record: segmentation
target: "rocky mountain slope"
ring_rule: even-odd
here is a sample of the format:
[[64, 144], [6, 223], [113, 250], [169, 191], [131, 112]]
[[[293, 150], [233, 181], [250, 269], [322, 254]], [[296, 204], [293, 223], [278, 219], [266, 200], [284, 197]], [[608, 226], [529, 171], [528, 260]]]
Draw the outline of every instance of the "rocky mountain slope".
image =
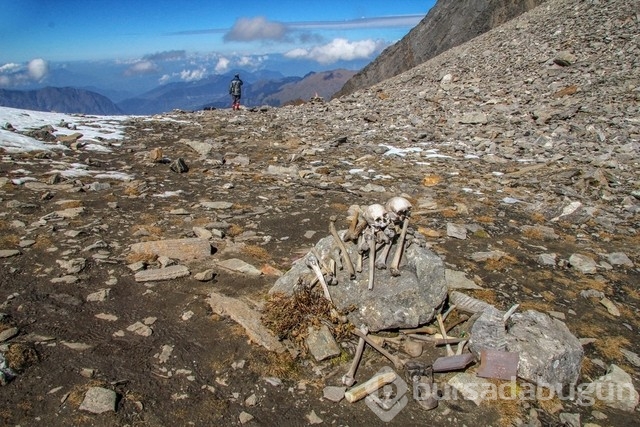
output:
[[360, 71], [343, 86], [334, 96], [339, 97], [367, 88], [388, 78], [395, 76], [412, 68], [455, 46], [459, 45], [493, 28], [497, 27], [519, 15], [543, 3], [546, 0], [439, 0], [422, 21], [398, 42], [384, 50], [377, 58]]
[[[149, 117], [53, 117], [39, 133], [20, 123], [28, 113], [2, 113], [0, 141], [11, 140], [0, 159], [0, 350], [15, 376], [0, 388], [5, 404], [0, 413], [4, 424], [99, 425], [292, 425], [323, 424], [384, 426], [389, 414], [397, 425], [581, 425], [627, 426], [637, 418], [640, 359], [636, 333], [640, 327], [640, 182], [638, 153], [640, 149], [640, 23], [635, 0], [549, 0], [538, 8], [378, 85], [329, 102], [315, 102], [293, 107], [181, 112]], [[405, 390], [404, 405], [392, 414], [368, 401], [335, 403], [325, 393], [325, 386], [339, 386], [358, 344], [350, 335], [340, 337], [342, 356], [322, 363], [303, 355], [294, 360], [259, 348], [230, 315], [212, 314], [212, 299], [239, 302], [260, 311], [274, 282], [328, 233], [332, 215], [339, 230], [348, 228], [348, 207], [382, 202], [401, 194], [413, 203], [409, 232], [424, 236], [426, 246], [441, 258], [457, 286], [475, 285], [482, 288], [464, 292], [506, 311], [518, 303], [517, 312], [535, 310], [564, 323], [579, 340], [585, 352], [578, 385], [590, 384], [610, 373], [627, 394], [589, 404], [565, 397], [474, 402], [461, 398], [443, 397], [436, 409], [427, 410]], [[367, 345], [356, 379], [361, 384], [390, 363]], [[132, 251], [132, 244], [165, 245], [175, 245], [170, 257]], [[429, 364], [446, 353], [444, 347], [427, 343], [419, 360]], [[26, 134], [58, 141], [29, 146], [32, 151], [19, 150]], [[446, 385], [458, 372], [433, 374], [436, 384]], [[449, 332], [461, 339], [469, 335], [468, 321]], [[110, 398], [95, 404], [96, 392]], [[474, 379], [478, 363], [466, 370]], [[341, 326], [329, 322], [337, 337]], [[151, 273], [156, 280], [138, 280]]]
[[27, 109], [38, 111], [52, 111], [68, 113], [77, 113], [107, 115], [120, 114], [124, 113], [117, 106], [106, 97], [97, 93], [82, 89], [67, 87], [63, 88], [47, 87], [42, 89], [29, 91], [23, 91], [0, 89], [0, 106]]

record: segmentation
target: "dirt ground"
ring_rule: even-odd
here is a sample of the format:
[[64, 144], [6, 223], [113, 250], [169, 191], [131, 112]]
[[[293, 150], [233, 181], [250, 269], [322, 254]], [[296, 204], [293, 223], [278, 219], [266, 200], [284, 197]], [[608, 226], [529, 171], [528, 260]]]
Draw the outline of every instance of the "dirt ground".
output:
[[[102, 191], [31, 190], [7, 183], [0, 192], [4, 212], [0, 222], [1, 248], [14, 249], [22, 238], [36, 240], [18, 256], [0, 260], [1, 330], [16, 326], [20, 333], [1, 347], [14, 365], [17, 377], [0, 389], [0, 423], [4, 425], [97, 426], [239, 425], [242, 411], [254, 416], [245, 426], [310, 425], [312, 410], [326, 425], [347, 426], [416, 425], [468, 425], [499, 426], [530, 421], [532, 408], [543, 426], [561, 425], [559, 412], [580, 413], [583, 422], [625, 426], [638, 416], [604, 407], [581, 407], [570, 402], [508, 402], [478, 405], [466, 400], [442, 401], [436, 410], [426, 411], [410, 398], [389, 424], [383, 420], [362, 401], [333, 403], [322, 397], [325, 385], [337, 385], [349, 366], [355, 340], [345, 343], [344, 354], [335, 360], [317, 363], [306, 357], [277, 356], [249, 342], [243, 329], [231, 320], [212, 314], [206, 300], [211, 289], [229, 296], [264, 301], [277, 276], [267, 274], [254, 278], [218, 269], [212, 282], [199, 282], [191, 276], [169, 281], [138, 283], [128, 266], [128, 245], [140, 240], [134, 233], [145, 228], [148, 240], [189, 237], [193, 226], [225, 221], [231, 225], [225, 238], [215, 241], [212, 259], [187, 264], [194, 272], [215, 266], [213, 259], [238, 257], [261, 269], [266, 265], [283, 272], [321, 237], [328, 235], [329, 216], [338, 212], [346, 229], [346, 208], [352, 204], [370, 204], [388, 195], [354, 193], [337, 186], [317, 188], [295, 180], [286, 180], [261, 173], [272, 158], [287, 155], [286, 149], [257, 141], [222, 145], [223, 152], [251, 153], [251, 165], [245, 168], [209, 165], [198, 161], [188, 147], [176, 141], [182, 137], [207, 138], [206, 132], [190, 126], [153, 123], [130, 130], [129, 147], [110, 154], [78, 152], [40, 156], [33, 153], [2, 156], [0, 175], [12, 176], [19, 167], [45, 182], [54, 162], [93, 164], [100, 169], [129, 171], [150, 190], [113, 180], [110, 189]], [[449, 195], [446, 187], [432, 187], [446, 208], [429, 213], [417, 212], [412, 221], [415, 229], [435, 231], [431, 248], [443, 257], [447, 266], [462, 269], [485, 289], [470, 293], [503, 309], [519, 302], [521, 309], [565, 312], [567, 326], [577, 336], [598, 339], [585, 347], [582, 379], [586, 381], [602, 376], [611, 362], [637, 373], [620, 352], [621, 347], [640, 353], [637, 341], [640, 273], [635, 269], [601, 271], [597, 277], [583, 275], [568, 268], [543, 269], [534, 261], [534, 247], [543, 246], [564, 260], [589, 244], [605, 253], [622, 251], [637, 256], [638, 235], [608, 235], [595, 225], [580, 228], [561, 222], [553, 226], [561, 238], [551, 241], [521, 232], [520, 225], [548, 224], [546, 218], [503, 206], [491, 198], [480, 201], [464, 192]], [[117, 411], [96, 415], [78, 409], [87, 390], [96, 385], [117, 392]], [[166, 164], [149, 164], [140, 154], [160, 146], [170, 158], [183, 157], [193, 166], [187, 174], [172, 173]], [[74, 283], [52, 283], [52, 279], [63, 275], [57, 260], [84, 257], [88, 261]], [[357, 376], [361, 382], [390, 364], [372, 349], [367, 349]], [[461, 240], [445, 238], [446, 222], [479, 223], [484, 230]], [[55, 205], [67, 199], [86, 209], [80, 217], [37, 223], [46, 214], [73, 203]], [[618, 305], [622, 315], [614, 318], [598, 301], [579, 297], [580, 290], [599, 289]], [[475, 263], [467, 255], [489, 248], [504, 250], [509, 255], [496, 263]], [[424, 175], [390, 163], [389, 170], [411, 186], [419, 187]], [[196, 208], [200, 200], [223, 200], [235, 203], [231, 210], [217, 213]], [[151, 336], [140, 336], [125, 330], [129, 325], [153, 317]], [[103, 302], [87, 302], [87, 295], [108, 287], [109, 293]], [[420, 360], [430, 363], [443, 352], [441, 348], [427, 348]], [[323, 159], [329, 168], [339, 166], [343, 153]], [[182, 191], [177, 198], [162, 198], [152, 196], [163, 191]], [[166, 344], [174, 348], [168, 360], [163, 363], [159, 356]], [[102, 252], [84, 249], [98, 241], [108, 243]], [[254, 231], [256, 237], [238, 245], [235, 239]], [[85, 351], [68, 347], [67, 343], [87, 343]], [[435, 381], [441, 384], [453, 374], [436, 374]], [[605, 422], [596, 420], [593, 410], [607, 414]], [[115, 315], [113, 322], [95, 317], [102, 313]], [[453, 208], [457, 202], [467, 205], [470, 213]], [[172, 209], [188, 209], [189, 215], [173, 215]], [[88, 182], [71, 182], [76, 190]], [[313, 238], [304, 237], [309, 230], [318, 231]], [[17, 229], [12, 221], [20, 221], [26, 225]], [[464, 323], [453, 332], [463, 333]], [[445, 169], [431, 171], [444, 175]], [[255, 402], [245, 401], [255, 394]]]

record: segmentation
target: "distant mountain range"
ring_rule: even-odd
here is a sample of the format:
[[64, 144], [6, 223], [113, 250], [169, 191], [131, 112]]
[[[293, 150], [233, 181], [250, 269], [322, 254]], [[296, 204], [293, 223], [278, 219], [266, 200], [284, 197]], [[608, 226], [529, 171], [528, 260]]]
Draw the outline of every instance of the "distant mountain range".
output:
[[82, 89], [67, 87], [62, 88], [50, 87], [46, 87], [38, 90], [22, 91], [0, 89], [0, 106], [25, 109], [39, 111], [48, 111], [64, 113], [78, 113], [100, 115], [115, 115], [124, 113], [113, 102], [106, 97], [97, 93]]
[[194, 82], [176, 82], [159, 86], [143, 94], [114, 103], [104, 94], [98, 93], [99, 89], [90, 90], [70, 87], [59, 88], [51, 87], [28, 91], [0, 90], [0, 106], [41, 111], [53, 111], [65, 113], [79, 113], [101, 115], [127, 114], [136, 115], [150, 115], [178, 109], [187, 110], [199, 110], [205, 108], [229, 108], [228, 85], [234, 74], [240, 73], [244, 81], [242, 100], [242, 104], [248, 106], [258, 106], [263, 105], [280, 106], [288, 102], [301, 100], [306, 101], [316, 95], [328, 99], [344, 85], [356, 72], [341, 69], [316, 73], [310, 73], [303, 77], [286, 77], [274, 72], [264, 71], [253, 73], [238, 70], [222, 75], [217, 75]]

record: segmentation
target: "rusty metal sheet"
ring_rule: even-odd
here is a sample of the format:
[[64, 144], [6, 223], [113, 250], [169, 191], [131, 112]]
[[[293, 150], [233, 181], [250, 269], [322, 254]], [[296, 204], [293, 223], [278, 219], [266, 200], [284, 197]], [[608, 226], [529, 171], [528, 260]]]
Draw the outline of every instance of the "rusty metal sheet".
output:
[[441, 357], [435, 360], [432, 367], [434, 372], [446, 372], [458, 370], [466, 368], [468, 365], [474, 361], [474, 356], [470, 353], [466, 353], [464, 354], [451, 356]]
[[510, 380], [516, 377], [519, 361], [519, 352], [509, 352], [490, 349], [483, 349], [480, 354], [481, 358], [481, 362], [477, 372], [478, 377], [506, 380]]

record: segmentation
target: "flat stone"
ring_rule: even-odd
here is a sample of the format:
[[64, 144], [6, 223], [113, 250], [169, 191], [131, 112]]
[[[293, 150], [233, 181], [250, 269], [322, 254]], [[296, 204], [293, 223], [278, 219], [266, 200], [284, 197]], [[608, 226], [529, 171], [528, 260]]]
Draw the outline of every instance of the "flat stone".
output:
[[137, 322], [125, 328], [129, 331], [141, 336], [147, 337], [152, 335], [153, 334], [153, 330], [148, 326], [141, 322]]
[[134, 277], [137, 282], [160, 281], [166, 280], [170, 280], [190, 275], [189, 269], [185, 266], [181, 265], [174, 265], [165, 268], [145, 270], [140, 271], [136, 273]]
[[602, 304], [607, 310], [610, 314], [614, 316], [619, 317], [621, 314], [619, 310], [615, 304], [609, 299], [605, 297], [600, 300], [600, 304]]
[[90, 387], [87, 391], [79, 409], [93, 413], [98, 414], [111, 411], [115, 412], [116, 406], [117, 395], [114, 391], [100, 387]]
[[616, 253], [611, 253], [607, 256], [609, 263], [615, 266], [622, 266], [632, 268], [634, 267], [634, 263], [632, 261], [625, 253], [619, 252], [614, 252]]
[[244, 302], [234, 298], [228, 297], [214, 291], [210, 293], [207, 303], [211, 306], [213, 312], [223, 316], [229, 317], [244, 328], [250, 340], [259, 345], [271, 351], [282, 353], [287, 350], [284, 346], [267, 328], [263, 326], [260, 313], [252, 309]]
[[11, 327], [0, 332], [0, 343], [8, 340], [12, 338], [18, 334], [19, 330], [17, 327]]
[[18, 250], [0, 250], [0, 258], [7, 258], [15, 256], [20, 254], [22, 253]]
[[201, 259], [211, 256], [211, 245], [207, 239], [191, 238], [185, 239], [171, 239], [155, 241], [135, 243], [130, 246], [131, 253], [153, 254], [159, 256], [165, 256], [172, 259], [177, 259], [183, 261]]
[[323, 389], [323, 397], [328, 400], [334, 402], [339, 402], [344, 398], [346, 387], [342, 386], [328, 386]]
[[467, 236], [467, 230], [465, 226], [463, 225], [455, 224], [451, 223], [447, 223], [447, 236], [456, 238], [458, 239], [465, 240]]
[[479, 407], [485, 398], [484, 392], [490, 389], [494, 384], [489, 381], [471, 374], [462, 372], [451, 378], [448, 382], [449, 385], [454, 388], [465, 398], [474, 402]]
[[478, 285], [472, 280], [467, 278], [465, 273], [463, 272], [449, 269], [445, 269], [445, 278], [447, 285], [447, 289], [484, 289]]
[[224, 202], [220, 201], [218, 202], [200, 202], [200, 206], [201, 206], [208, 209], [219, 210], [226, 210], [232, 208], [233, 204], [232, 202]]
[[569, 264], [574, 268], [584, 274], [595, 274], [597, 271], [597, 265], [595, 261], [591, 257], [581, 254], [572, 254], [569, 259]]
[[227, 259], [217, 263], [218, 266], [234, 272], [245, 274], [252, 276], [259, 276], [263, 273], [259, 269], [248, 263], [242, 260], [238, 259]]
[[243, 425], [253, 420], [254, 418], [252, 415], [244, 411], [242, 411], [239, 415], [239, 423]]
[[308, 329], [308, 335], [305, 341], [310, 352], [317, 362], [340, 355], [341, 351], [336, 342], [329, 329], [326, 325], [322, 325], [319, 329], [310, 326]]

